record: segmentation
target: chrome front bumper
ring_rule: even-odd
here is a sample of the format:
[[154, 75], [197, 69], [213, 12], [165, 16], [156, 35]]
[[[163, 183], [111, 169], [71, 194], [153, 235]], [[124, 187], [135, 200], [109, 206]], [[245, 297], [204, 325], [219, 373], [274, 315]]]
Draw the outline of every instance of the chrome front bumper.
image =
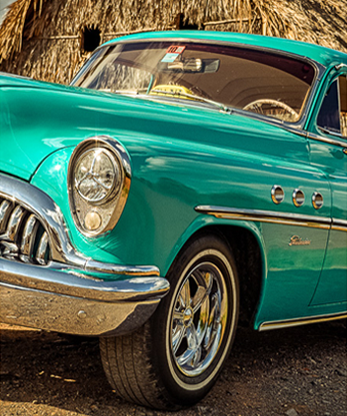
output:
[[59, 208], [49, 196], [31, 184], [0, 173], [0, 322], [72, 334], [96, 336], [103, 335], [121, 335], [132, 331], [141, 326], [154, 312], [160, 300], [169, 291], [169, 284], [166, 279], [159, 277], [159, 269], [154, 266], [132, 266], [100, 262], [84, 256], [76, 250], [71, 243], [63, 216]]
[[54, 269], [27, 264], [23, 264], [0, 258], [0, 322], [72, 334], [89, 336], [118, 335], [129, 333], [144, 324], [154, 312], [160, 300], [169, 291], [169, 285], [166, 279], [159, 277], [134, 277], [127, 280], [109, 281], [93, 278], [89, 275], [79, 273], [75, 270]]

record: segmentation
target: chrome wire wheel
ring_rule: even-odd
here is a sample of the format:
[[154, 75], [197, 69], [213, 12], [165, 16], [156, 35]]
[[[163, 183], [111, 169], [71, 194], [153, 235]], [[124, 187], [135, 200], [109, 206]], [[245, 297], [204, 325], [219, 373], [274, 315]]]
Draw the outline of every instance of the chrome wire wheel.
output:
[[178, 369], [186, 376], [198, 376], [208, 368], [214, 359], [222, 341], [225, 331], [228, 308], [227, 292], [222, 273], [218, 267], [212, 262], [202, 262], [195, 266], [189, 273], [183, 282], [176, 297], [171, 323], [171, 351]]

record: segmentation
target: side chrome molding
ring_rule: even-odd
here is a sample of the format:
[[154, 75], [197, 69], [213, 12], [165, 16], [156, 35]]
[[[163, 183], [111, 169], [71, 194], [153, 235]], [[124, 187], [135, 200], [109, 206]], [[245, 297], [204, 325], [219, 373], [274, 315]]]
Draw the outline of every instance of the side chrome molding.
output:
[[217, 206], [203, 205], [195, 206], [195, 211], [201, 213], [214, 216], [218, 218], [269, 223], [279, 224], [300, 226], [312, 228], [326, 229], [326, 230], [330, 229], [347, 232], [347, 221], [331, 219], [327, 217], [321, 217], [311, 216], [289, 213], [261, 210], [241, 209]]
[[347, 311], [342, 313], [329, 315], [324, 315], [314, 316], [297, 319], [286, 320], [280, 321], [265, 322], [260, 325], [259, 331], [264, 331], [268, 330], [284, 328], [297, 326], [315, 323], [331, 321], [336, 320], [343, 319], [347, 318]]

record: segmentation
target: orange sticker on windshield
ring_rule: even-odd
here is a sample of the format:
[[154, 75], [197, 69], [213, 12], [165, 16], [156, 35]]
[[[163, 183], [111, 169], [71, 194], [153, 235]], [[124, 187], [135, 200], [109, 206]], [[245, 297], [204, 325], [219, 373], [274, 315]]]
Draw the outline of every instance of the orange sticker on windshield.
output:
[[183, 46], [177, 46], [173, 45], [169, 47], [166, 52], [167, 53], [181, 54], [185, 49], [187, 47]]

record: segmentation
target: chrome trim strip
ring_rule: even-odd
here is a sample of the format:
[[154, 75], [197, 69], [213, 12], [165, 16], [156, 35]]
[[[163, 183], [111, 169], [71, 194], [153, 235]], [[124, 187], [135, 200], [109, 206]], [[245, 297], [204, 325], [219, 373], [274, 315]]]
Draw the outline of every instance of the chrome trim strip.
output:
[[53, 293], [57, 295], [63, 295], [89, 299], [96, 301], [105, 301], [109, 302], [124, 301], [142, 301], [161, 298], [166, 294], [169, 289], [169, 283], [165, 278], [159, 277], [145, 277], [133, 278], [126, 280], [103, 280], [89, 275], [80, 271], [71, 269], [43, 267], [36, 265], [20, 263], [5, 259], [0, 257], [0, 280], [2, 283], [14, 285], [19, 287]]
[[271, 321], [262, 323], [259, 328], [259, 331], [263, 331], [275, 329], [285, 328], [315, 323], [330, 321], [347, 318], [347, 311], [342, 313], [329, 315], [322, 315], [302, 318], [294, 319], [279, 321]]
[[347, 232], [347, 221], [345, 220], [333, 219], [332, 222], [332, 230], [343, 231]]
[[18, 205], [14, 210], [11, 215], [7, 229], [5, 233], [9, 241], [14, 241], [21, 223], [23, 219], [25, 212], [25, 211], [22, 207]]
[[333, 139], [331, 138], [325, 137], [311, 133], [307, 133], [306, 136], [309, 140], [310, 139], [326, 143], [333, 145], [339, 146], [340, 147], [347, 148], [347, 138], [345, 142], [337, 139]]
[[1, 203], [0, 208], [0, 233], [4, 232], [6, 228], [7, 217], [11, 211], [10, 206], [11, 208], [11, 203], [7, 200], [5, 200]]
[[21, 255], [21, 259], [26, 262], [29, 262], [33, 253], [35, 240], [37, 232], [39, 227], [39, 223], [35, 216], [31, 214], [28, 219], [26, 223], [23, 231], [22, 240], [20, 246]]
[[306, 216], [298, 214], [286, 213], [261, 210], [240, 209], [217, 206], [202, 205], [195, 207], [195, 211], [201, 213], [214, 216], [217, 218], [224, 218], [229, 219], [251, 221], [271, 223], [309, 227], [312, 228], [327, 229], [327, 230], [331, 228], [332, 221], [330, 218], [324, 217]]
[[[318, 126], [318, 129], [322, 131], [324, 133], [329, 134], [329, 135], [334, 137], [343, 138], [344, 136], [340, 133], [329, 130], [328, 128], [324, 128], [320, 126]], [[339, 112], [340, 114], [340, 109]]]
[[48, 236], [47, 232], [44, 232], [40, 240], [37, 252], [36, 257], [37, 262], [42, 265], [45, 265], [46, 263], [45, 257], [48, 245]]
[[345, 148], [346, 150], [347, 146], [347, 139], [346, 137], [346, 141], [338, 140], [338, 139], [321, 136], [316, 134], [295, 128], [291, 126], [285, 125], [283, 125], [283, 128], [289, 132], [310, 139], [334, 145]]
[[97, 271], [119, 275], [134, 276], [160, 276], [159, 269], [155, 266], [133, 266], [99, 262], [84, 256], [74, 249], [69, 237], [64, 219], [60, 209], [50, 197], [39, 189], [28, 183], [0, 173], [0, 197], [13, 201], [34, 214], [41, 222], [48, 235], [48, 239], [51, 251], [51, 261], [61, 263], [60, 267], [69, 266], [82, 270], [91, 271]]

